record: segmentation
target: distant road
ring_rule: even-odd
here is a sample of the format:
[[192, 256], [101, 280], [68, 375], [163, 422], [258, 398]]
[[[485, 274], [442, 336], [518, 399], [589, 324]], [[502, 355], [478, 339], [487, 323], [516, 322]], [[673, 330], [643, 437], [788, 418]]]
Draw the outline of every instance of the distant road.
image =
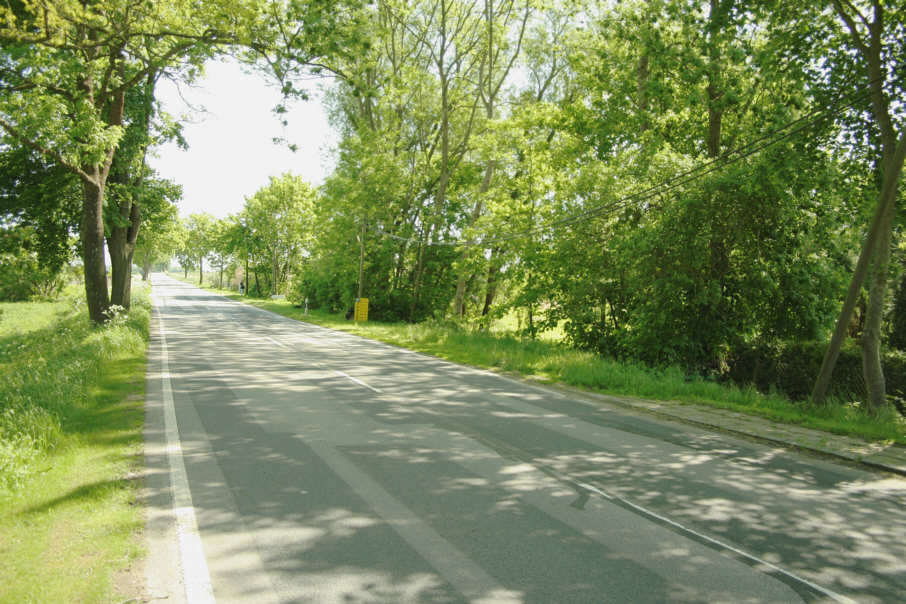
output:
[[178, 564], [182, 558], [191, 601], [344, 603], [469, 602], [495, 603], [764, 602], [901, 602], [906, 596], [906, 517], [902, 481], [681, 424], [673, 424], [315, 326], [303, 324], [219, 297], [160, 275], [155, 275], [146, 437], [151, 511], [149, 570], [151, 594], [177, 603], [186, 599]]

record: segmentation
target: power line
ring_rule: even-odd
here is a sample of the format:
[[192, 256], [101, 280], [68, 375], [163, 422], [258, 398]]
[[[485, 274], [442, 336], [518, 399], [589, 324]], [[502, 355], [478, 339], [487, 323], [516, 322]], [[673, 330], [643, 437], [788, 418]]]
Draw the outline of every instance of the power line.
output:
[[651, 186], [611, 201], [588, 208], [577, 213], [518, 232], [489, 238], [428, 242], [424, 242], [420, 239], [403, 237], [376, 228], [371, 230], [380, 236], [410, 243], [418, 243], [433, 247], [484, 246], [524, 238], [537, 233], [589, 220], [603, 214], [624, 208], [631, 203], [643, 202], [671, 191], [723, 168], [743, 160], [769, 147], [793, 136], [827, 119], [834, 117], [841, 106], [852, 106], [870, 94], [869, 88], [873, 82], [868, 82], [864, 88], [839, 96], [836, 101], [827, 108], [814, 110], [741, 146]]

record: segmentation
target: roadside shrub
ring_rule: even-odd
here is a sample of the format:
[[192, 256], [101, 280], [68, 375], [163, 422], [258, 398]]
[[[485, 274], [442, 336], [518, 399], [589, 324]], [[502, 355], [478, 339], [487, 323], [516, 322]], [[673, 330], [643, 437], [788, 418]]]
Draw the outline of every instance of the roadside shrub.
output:
[[[761, 342], [739, 345], [734, 348], [728, 360], [727, 378], [740, 385], [752, 384], [760, 391], [780, 390], [793, 400], [806, 400], [810, 395], [828, 344], [822, 341], [800, 342]], [[853, 340], [845, 344], [835, 367], [831, 387], [831, 394], [840, 398], [849, 399], [861, 397], [865, 391], [860, 348]], [[903, 396], [906, 392], [906, 351], [887, 351], [882, 358], [888, 393]]]
[[18, 253], [6, 253], [0, 252], [0, 300], [7, 301], [24, 301], [34, 298], [53, 298], [60, 292], [64, 283], [59, 272], [41, 267], [38, 262], [37, 254], [21, 249]]
[[34, 298], [53, 298], [60, 292], [64, 284], [59, 264], [53, 267], [42, 264], [36, 246], [34, 230], [29, 227], [15, 227], [7, 229], [0, 229], [0, 293], [0, 301], [24, 301]]

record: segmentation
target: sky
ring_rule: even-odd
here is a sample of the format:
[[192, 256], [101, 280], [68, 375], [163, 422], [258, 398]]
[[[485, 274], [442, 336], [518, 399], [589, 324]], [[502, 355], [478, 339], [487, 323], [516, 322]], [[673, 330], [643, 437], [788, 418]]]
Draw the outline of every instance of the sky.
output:
[[[188, 151], [171, 144], [158, 148], [148, 162], [162, 177], [170, 179], [183, 186], [183, 198], [178, 204], [181, 216], [206, 211], [217, 218], [242, 211], [245, 199], [267, 184], [269, 176], [276, 176], [288, 171], [298, 174], [316, 186], [322, 184], [332, 165], [330, 149], [336, 145], [336, 137], [329, 126], [314, 84], [310, 101], [295, 101], [287, 115], [290, 124], [285, 129], [271, 110], [282, 100], [279, 91], [265, 83], [263, 76], [246, 74], [235, 61], [207, 63], [205, 77], [191, 87], [163, 81], [158, 84], [157, 95], [165, 111], [176, 117], [185, 116], [183, 134], [189, 145]], [[284, 144], [273, 144], [273, 137], [283, 137], [299, 147], [294, 153]], [[203, 106], [204, 112], [194, 111]]]

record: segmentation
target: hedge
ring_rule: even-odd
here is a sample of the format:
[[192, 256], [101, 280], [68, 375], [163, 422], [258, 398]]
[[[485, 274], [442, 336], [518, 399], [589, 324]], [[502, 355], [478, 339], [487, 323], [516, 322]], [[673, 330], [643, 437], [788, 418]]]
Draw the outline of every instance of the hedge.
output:
[[[729, 357], [727, 378], [740, 385], [752, 384], [760, 391], [780, 390], [793, 400], [806, 400], [810, 395], [828, 344], [822, 341], [751, 343], [737, 346]], [[865, 386], [862, 370], [861, 351], [852, 339], [844, 345], [834, 370], [830, 394], [843, 399], [860, 399], [864, 396]], [[892, 396], [906, 397], [906, 353], [899, 351], [890, 351], [883, 354], [882, 361], [888, 392]]]

